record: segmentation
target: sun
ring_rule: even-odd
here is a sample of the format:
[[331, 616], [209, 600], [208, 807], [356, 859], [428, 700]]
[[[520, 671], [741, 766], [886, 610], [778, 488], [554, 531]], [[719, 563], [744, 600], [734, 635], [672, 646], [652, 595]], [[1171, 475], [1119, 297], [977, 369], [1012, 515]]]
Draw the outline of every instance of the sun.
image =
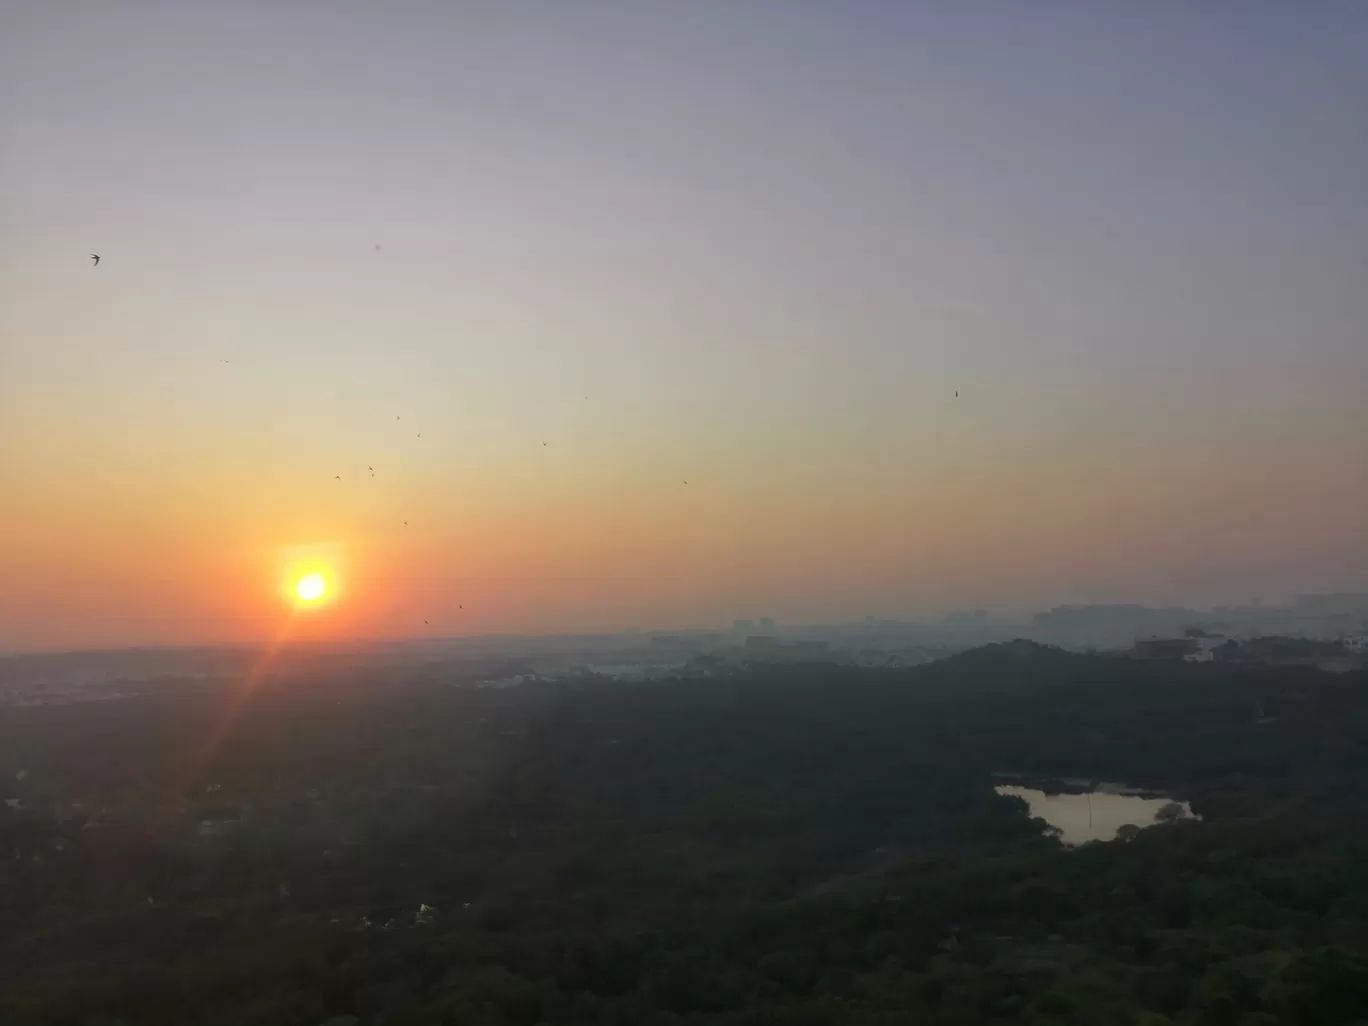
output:
[[304, 602], [313, 602], [322, 598], [327, 590], [327, 583], [324, 577], [318, 573], [309, 573], [299, 578], [295, 584], [295, 595]]
[[351, 590], [350, 577], [342, 545], [335, 543], [315, 543], [285, 547], [280, 550], [276, 584], [278, 597], [293, 610], [303, 613], [320, 612], [344, 600]]

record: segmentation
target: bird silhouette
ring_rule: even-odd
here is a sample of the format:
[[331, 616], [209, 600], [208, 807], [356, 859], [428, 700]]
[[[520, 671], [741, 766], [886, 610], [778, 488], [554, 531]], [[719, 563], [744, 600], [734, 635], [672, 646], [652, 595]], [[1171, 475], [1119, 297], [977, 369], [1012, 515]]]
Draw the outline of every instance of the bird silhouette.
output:
[[375, 244], [374, 247], [375, 251], [378, 252], [382, 249], [381, 248], [380, 244]]
[[425, 625], [429, 623], [429, 621], [425, 619], [424, 621]]
[[405, 526], [408, 526], [408, 521], [405, 521], [403, 522]]
[[464, 609], [463, 604], [458, 604], [458, 608], [462, 610]]
[[547, 440], [542, 442], [543, 447], [546, 447], [548, 444]]
[[101, 257], [97, 254], [92, 253], [90, 255], [93, 261], [93, 266], [98, 266]]
[[959, 396], [959, 392], [957, 389], [955, 392], [955, 397], [958, 398]]
[[341, 480], [340, 475], [335, 475], [335, 479], [340, 481]]

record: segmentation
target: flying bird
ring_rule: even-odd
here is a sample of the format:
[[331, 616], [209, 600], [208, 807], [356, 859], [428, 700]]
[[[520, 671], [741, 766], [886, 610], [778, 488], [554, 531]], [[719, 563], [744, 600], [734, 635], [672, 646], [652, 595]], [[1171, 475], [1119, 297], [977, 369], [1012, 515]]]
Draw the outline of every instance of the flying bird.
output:
[[378, 252], [382, 249], [381, 248], [380, 244], [375, 244], [374, 247], [375, 251]]
[[957, 389], [955, 392], [955, 397], [958, 398], [959, 396], [959, 392]]
[[548, 442], [547, 441], [543, 441], [542, 444], [545, 448], [548, 444]]
[[463, 604], [458, 604], [459, 609], [462, 609], [463, 611]]
[[92, 253], [90, 255], [93, 261], [93, 266], [98, 266], [100, 259], [100, 255]]
[[340, 481], [341, 480], [340, 475], [335, 475], [335, 479]]

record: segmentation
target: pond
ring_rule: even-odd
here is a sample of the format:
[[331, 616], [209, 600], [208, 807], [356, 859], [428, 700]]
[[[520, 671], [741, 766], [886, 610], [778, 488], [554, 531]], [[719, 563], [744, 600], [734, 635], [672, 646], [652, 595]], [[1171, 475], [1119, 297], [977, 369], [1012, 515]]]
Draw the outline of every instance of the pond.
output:
[[[1155, 824], [1158, 811], [1174, 802], [1170, 796], [1150, 791], [1143, 791], [1117, 784], [1097, 783], [1075, 793], [1048, 793], [1042, 789], [1014, 784], [995, 786], [996, 793], [1020, 798], [1027, 802], [1030, 816], [1041, 818], [1061, 831], [1060, 840], [1067, 845], [1078, 845], [1093, 841], [1113, 840], [1122, 826], [1131, 825], [1142, 828]], [[1177, 802], [1182, 810], [1182, 818], [1196, 818], [1187, 802]]]

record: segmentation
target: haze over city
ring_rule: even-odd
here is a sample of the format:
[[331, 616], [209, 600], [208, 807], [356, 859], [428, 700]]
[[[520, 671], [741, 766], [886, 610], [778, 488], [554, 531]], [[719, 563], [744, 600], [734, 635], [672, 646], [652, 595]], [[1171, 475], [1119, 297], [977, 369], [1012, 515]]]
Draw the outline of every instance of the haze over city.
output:
[[[1368, 578], [1368, 134], [1368, 7], [1352, 4], [629, 4], [165, 4], [161, 2], [13, 4], [0, 13], [0, 537], [0, 650], [263, 641], [284, 629], [326, 639], [621, 630], [716, 625], [759, 614], [793, 623], [927, 615], [964, 607], [1023, 612], [1066, 602], [1229, 603], [1363, 587]], [[296, 586], [313, 572], [328, 580], [310, 599]]]

